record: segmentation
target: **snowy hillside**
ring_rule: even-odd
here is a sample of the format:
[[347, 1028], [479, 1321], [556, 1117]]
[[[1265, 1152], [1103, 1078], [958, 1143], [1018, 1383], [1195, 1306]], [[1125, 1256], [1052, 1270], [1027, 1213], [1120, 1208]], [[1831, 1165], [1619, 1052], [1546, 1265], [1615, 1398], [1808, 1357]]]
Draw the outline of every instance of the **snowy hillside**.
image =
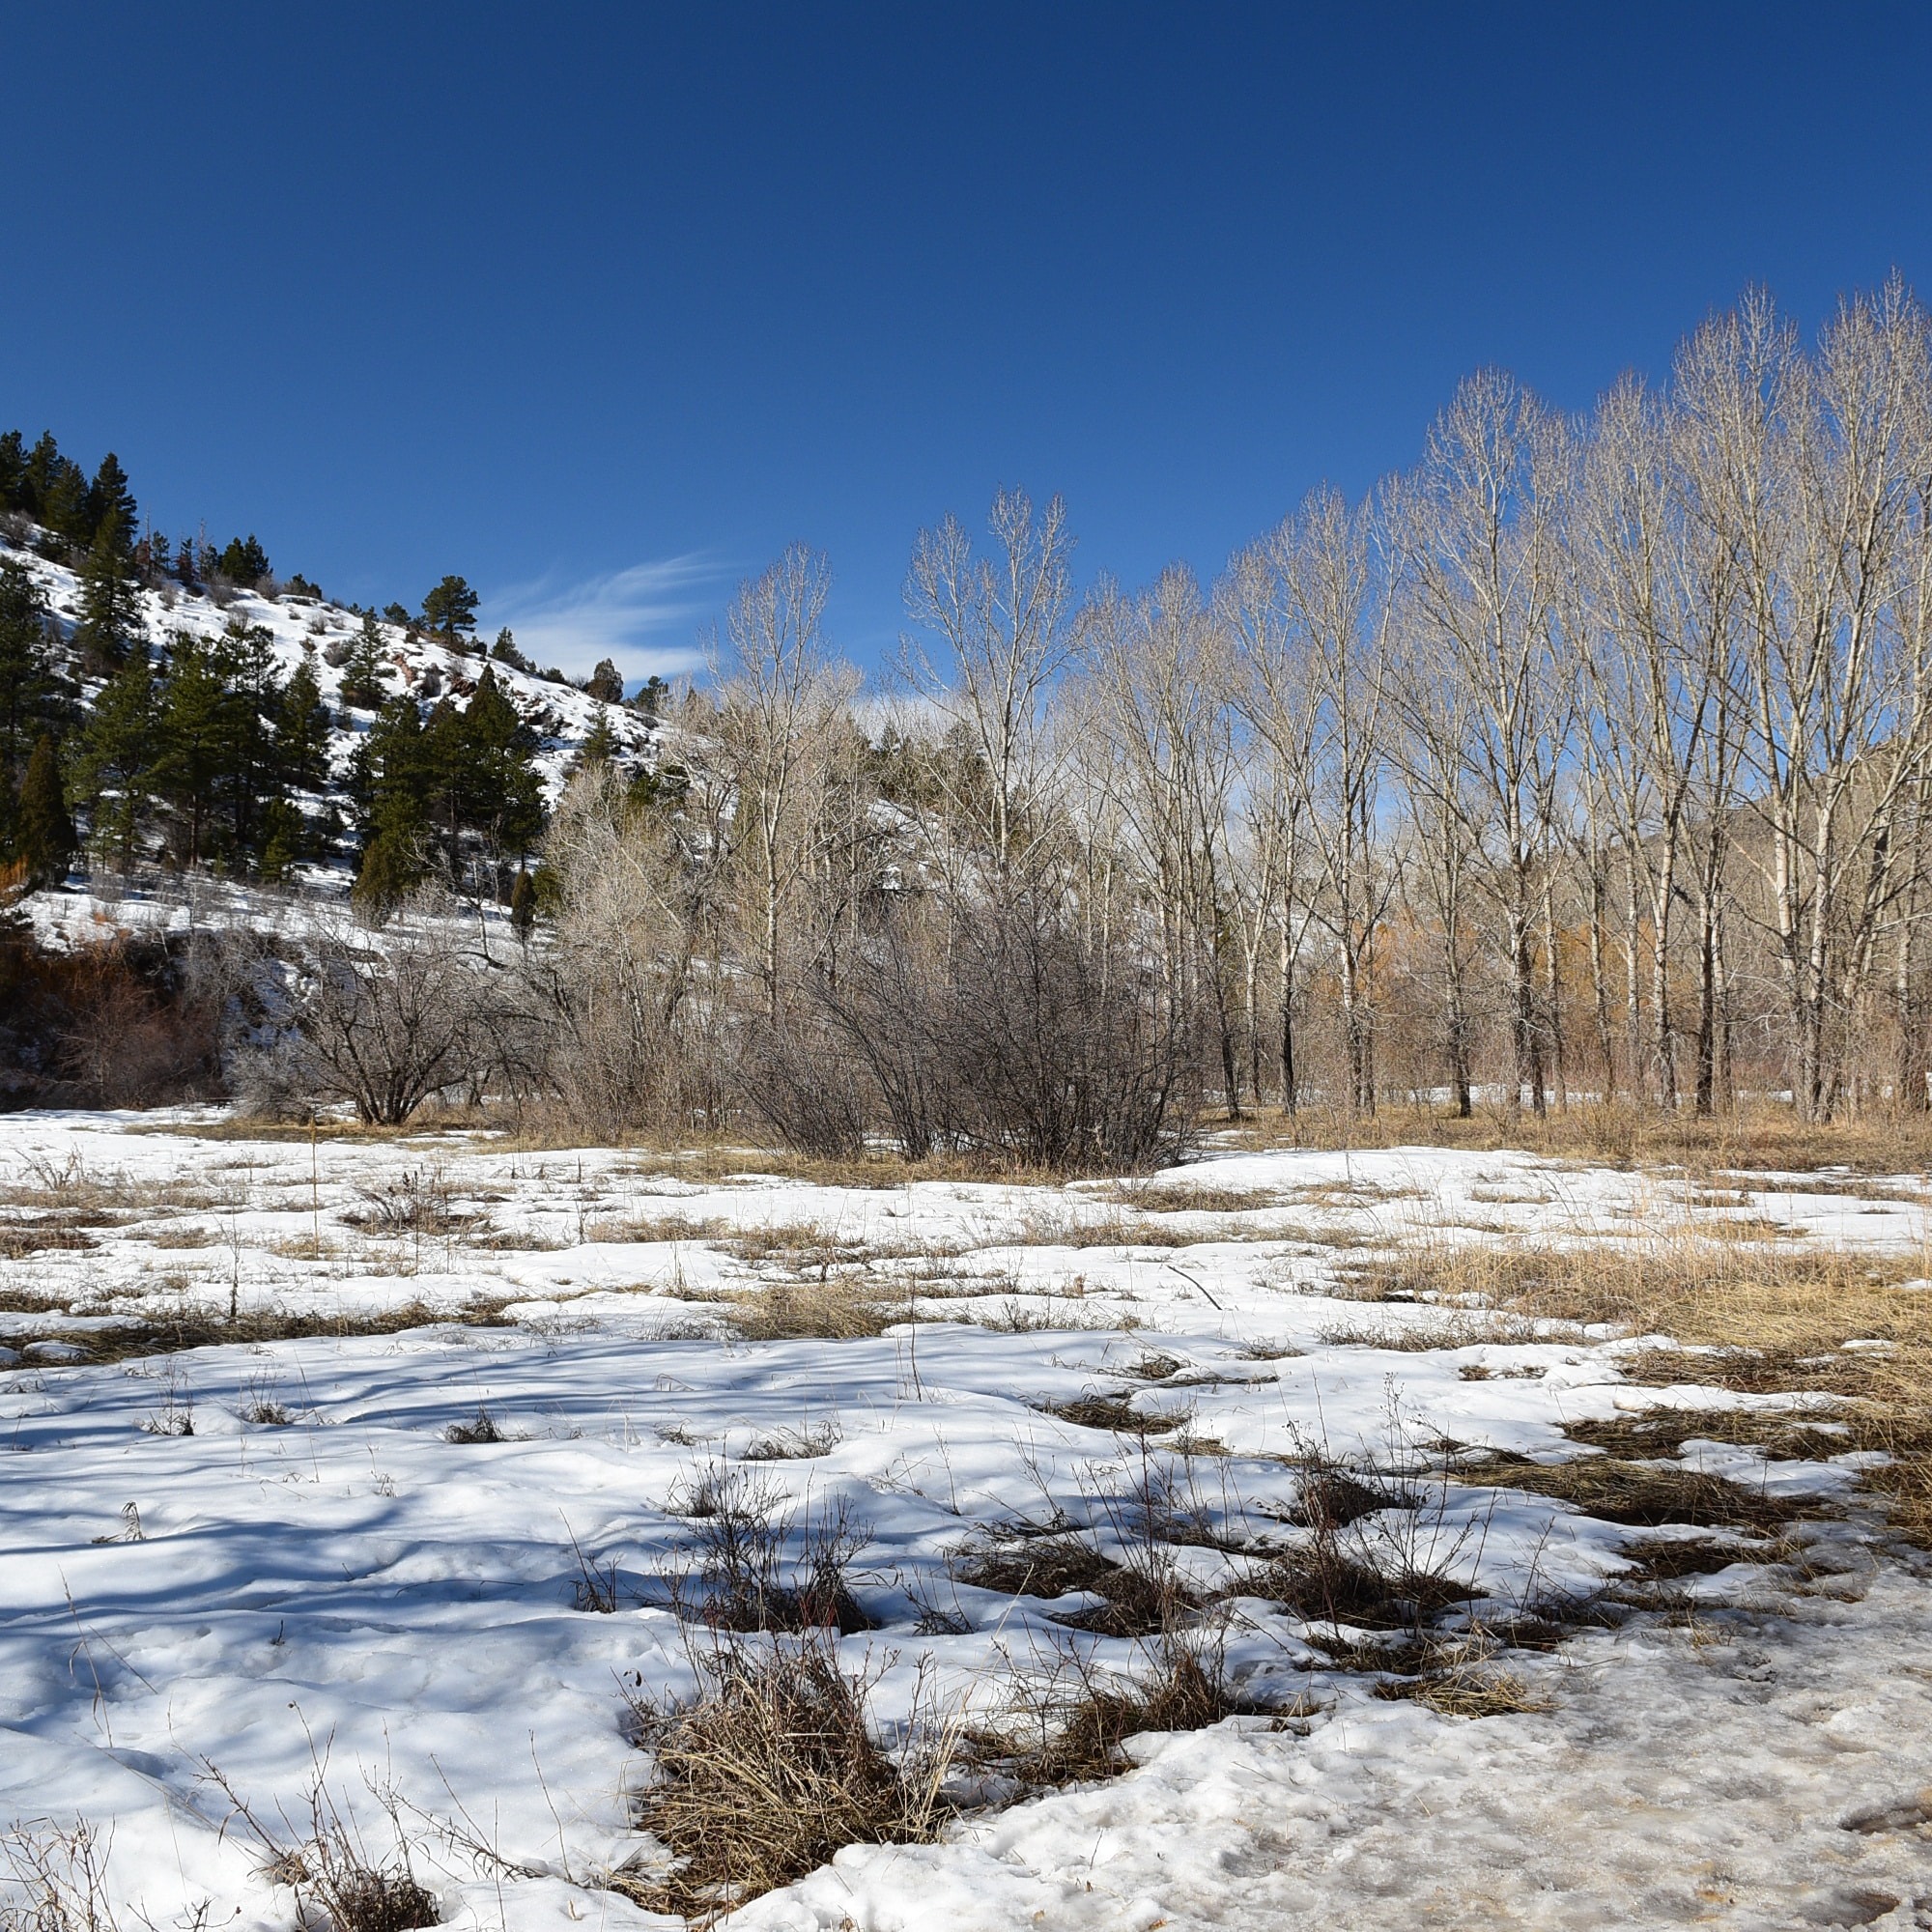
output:
[[[185, 588], [172, 582], [137, 590], [139, 625], [151, 650], [164, 664], [177, 639], [216, 639], [237, 623], [256, 629], [270, 640], [276, 679], [284, 683], [306, 663], [329, 717], [326, 783], [299, 800], [313, 818], [333, 807], [346, 817], [346, 789], [358, 742], [376, 722], [376, 707], [344, 696], [351, 650], [370, 622], [381, 637], [383, 696], [412, 695], [426, 712], [440, 700], [463, 704], [488, 670], [535, 741], [531, 760], [550, 805], [555, 803], [570, 769], [602, 720], [606, 743], [623, 763], [656, 764], [664, 727], [633, 708], [606, 701], [565, 681], [472, 650], [455, 650], [412, 625], [373, 618], [312, 595]], [[246, 884], [187, 874], [141, 882], [96, 877], [89, 891], [35, 892], [22, 904], [44, 940], [73, 939], [107, 925], [161, 928], [209, 923], [256, 925], [283, 923], [289, 906], [285, 893], [264, 894]], [[37, 582], [63, 640], [71, 640], [83, 613], [84, 587], [78, 571], [0, 535], [0, 562], [22, 565]], [[342, 854], [296, 867], [284, 883], [308, 895], [335, 896], [347, 892], [354, 863]], [[68, 647], [66, 670], [89, 712], [104, 689], [102, 678], [85, 675], [79, 653]]]
[[[457, 652], [405, 625], [377, 619], [385, 645], [388, 695], [411, 693], [427, 704], [443, 696], [460, 701], [473, 692], [487, 662], [500, 689], [541, 741], [535, 761], [553, 801], [574, 757], [602, 717], [623, 751], [645, 756], [653, 747], [653, 723], [628, 707], [606, 702], [574, 686], [474, 653]], [[330, 760], [333, 780], [342, 781], [357, 738], [375, 715], [366, 708], [344, 707], [342, 664], [364, 620], [358, 614], [322, 599], [287, 592], [272, 598], [249, 591], [214, 595], [171, 584], [138, 591], [144, 632], [152, 648], [164, 648], [176, 633], [213, 639], [235, 621], [260, 627], [271, 637], [280, 673], [286, 678], [306, 659], [337, 722], [332, 737]], [[82, 611], [78, 572], [0, 537], [0, 561], [23, 564], [42, 585], [56, 619], [70, 635]], [[83, 687], [89, 700], [99, 692], [98, 678]]]

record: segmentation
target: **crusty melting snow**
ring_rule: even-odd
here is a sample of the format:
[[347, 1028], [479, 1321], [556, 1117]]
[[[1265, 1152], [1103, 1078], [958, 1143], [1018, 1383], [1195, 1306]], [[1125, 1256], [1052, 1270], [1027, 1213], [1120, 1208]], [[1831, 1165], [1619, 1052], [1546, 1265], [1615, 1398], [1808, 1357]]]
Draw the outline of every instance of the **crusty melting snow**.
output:
[[[1626, 1238], [1662, 1208], [1656, 1179], [1489, 1153], [1227, 1153], [1190, 1171], [1228, 1209], [1157, 1209], [1158, 1243], [1109, 1190], [931, 1181], [871, 1191], [766, 1178], [680, 1179], [680, 1161], [604, 1150], [528, 1152], [454, 1135], [375, 1143], [240, 1138], [207, 1121], [34, 1115], [0, 1122], [0, 1215], [74, 1238], [15, 1244], [0, 1283], [0, 1820], [42, 1832], [93, 1821], [118, 1922], [288, 1926], [297, 1913], [209, 1769], [262, 1820], [300, 1822], [317, 1776], [380, 1856], [400, 1829], [448, 1924], [660, 1924], [605, 1883], [654, 1857], [635, 1819], [647, 1762], [624, 1728], [625, 1690], [662, 1701], [695, 1690], [709, 1633], [694, 1584], [695, 1527], [735, 1469], [791, 1536], [846, 1525], [854, 1630], [838, 1642], [889, 1747], [919, 1708], [987, 1725], [1071, 1660], [1103, 1678], [1146, 1667], [1148, 1637], [1115, 1634], [1094, 1592], [1039, 1595], [960, 1555], [1048, 1531], [1123, 1564], [1152, 1535], [1247, 1714], [1199, 1732], [1133, 1740], [1124, 1776], [1045, 1794], [980, 1786], [936, 1845], [850, 1847], [815, 1875], [744, 1906], [733, 1924], [782, 1929], [1583, 1924], [1923, 1924], [1932, 1891], [1932, 1590], [1821, 1432], [1815, 1461], [1693, 1439], [1682, 1459], [1789, 1507], [1783, 1540], [1682, 1570], [1665, 1591], [1506, 1660], [1531, 1709], [1474, 1719], [1387, 1694], [1369, 1647], [1393, 1638], [1293, 1613], [1256, 1579], [1306, 1530], [1308, 1457], [1347, 1465], [1396, 1505], [1355, 1518], [1360, 1549], [1454, 1580], [1444, 1633], [1616, 1596], [1638, 1533], [1498, 1480], [1499, 1465], [1589, 1453], [1564, 1430], [1648, 1407], [1779, 1402], [1630, 1383], [1628, 1337], [1517, 1324], [1485, 1340], [1480, 1315], [1346, 1299], [1337, 1263], [1412, 1236]], [[849, 1340], [788, 1339], [740, 1316], [798, 1263], [800, 1229], [821, 1234], [810, 1279], [883, 1311]], [[1804, 1194], [1798, 1182], [1777, 1211], [1814, 1240], [1916, 1248], [1924, 1211], [1907, 1199]], [[185, 1314], [243, 1321], [248, 1341], [153, 1354], [124, 1346]], [[370, 1208], [429, 1187], [445, 1208], [427, 1233]], [[1481, 1460], [1482, 1482], [1443, 1481], [1458, 1460]], [[1386, 1347], [1416, 1326], [1438, 1347]]]

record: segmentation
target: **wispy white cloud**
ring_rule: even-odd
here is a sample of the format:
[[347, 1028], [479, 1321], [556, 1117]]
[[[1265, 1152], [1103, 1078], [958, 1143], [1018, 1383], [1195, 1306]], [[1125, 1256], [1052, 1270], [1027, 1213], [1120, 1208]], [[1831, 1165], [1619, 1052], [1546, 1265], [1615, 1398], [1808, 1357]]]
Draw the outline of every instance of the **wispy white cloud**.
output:
[[488, 637], [506, 625], [514, 631], [519, 649], [540, 665], [558, 667], [575, 677], [588, 673], [601, 658], [611, 658], [629, 684], [655, 673], [668, 677], [695, 668], [702, 660], [695, 633], [701, 618], [718, 604], [717, 588], [727, 572], [715, 556], [696, 554], [639, 564], [572, 582], [552, 576], [497, 590], [485, 598], [478, 627]]

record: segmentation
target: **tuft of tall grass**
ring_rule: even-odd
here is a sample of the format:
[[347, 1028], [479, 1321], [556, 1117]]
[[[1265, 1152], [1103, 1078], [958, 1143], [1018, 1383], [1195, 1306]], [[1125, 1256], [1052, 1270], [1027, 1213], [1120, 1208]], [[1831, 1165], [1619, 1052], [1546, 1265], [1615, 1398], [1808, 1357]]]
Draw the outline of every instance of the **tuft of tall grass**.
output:
[[867, 1680], [842, 1669], [832, 1638], [813, 1633], [799, 1642], [771, 1647], [724, 1644], [699, 1655], [701, 1689], [690, 1699], [667, 1703], [634, 1692], [629, 1709], [633, 1741], [652, 1755], [651, 1776], [639, 1800], [638, 1820], [671, 1855], [658, 1870], [629, 1869], [616, 1875], [617, 1888], [651, 1911], [680, 1914], [705, 1927], [740, 1904], [808, 1874], [849, 1844], [930, 1842], [952, 1813], [943, 1795], [957, 1748], [957, 1727], [920, 1714], [905, 1747], [889, 1756], [869, 1726]]

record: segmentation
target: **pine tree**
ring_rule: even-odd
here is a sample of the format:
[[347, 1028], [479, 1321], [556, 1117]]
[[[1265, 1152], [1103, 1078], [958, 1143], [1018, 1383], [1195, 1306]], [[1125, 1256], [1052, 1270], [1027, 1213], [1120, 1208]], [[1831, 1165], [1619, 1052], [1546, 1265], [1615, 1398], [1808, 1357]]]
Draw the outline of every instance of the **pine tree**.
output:
[[343, 667], [340, 690], [343, 702], [359, 709], [375, 711], [385, 702], [384, 681], [388, 670], [384, 638], [374, 614], [365, 614]]
[[181, 632], [175, 637], [158, 696], [150, 788], [165, 809], [175, 862], [188, 868], [203, 863], [216, 842], [216, 817], [230, 755], [231, 696], [221, 643]]
[[37, 520], [72, 546], [87, 546], [95, 533], [89, 503], [88, 479], [78, 465], [62, 455], [55, 460], [43, 493]]
[[227, 691], [223, 725], [221, 787], [229, 817], [229, 849], [238, 867], [258, 863], [267, 838], [265, 812], [287, 787], [274, 734], [285, 703], [271, 631], [232, 619], [220, 639]]
[[123, 872], [129, 868], [153, 809], [149, 784], [156, 745], [156, 688], [153, 668], [144, 646], [133, 650], [97, 699], [81, 738], [75, 772], [76, 793], [87, 805], [92, 838], [103, 854], [112, 854]]
[[489, 655], [493, 662], [505, 664], [527, 674], [535, 668], [516, 645], [513, 633], [507, 626], [498, 631]]
[[270, 802], [264, 814], [265, 835], [259, 869], [263, 877], [271, 882], [281, 882], [298, 863], [309, 856], [311, 845], [306, 819], [299, 807], [287, 797], [277, 797]]
[[431, 781], [422, 718], [413, 697], [401, 694], [385, 704], [367, 733], [358, 742], [352, 761], [349, 788], [366, 848], [384, 836], [390, 837], [397, 851], [419, 852], [428, 838]]
[[110, 451], [103, 459], [88, 488], [87, 506], [90, 541], [110, 519], [116, 524], [130, 555], [139, 524], [137, 506], [127, 476], [114, 453]]
[[23, 509], [22, 491], [26, 470], [26, 462], [22, 433], [13, 429], [0, 436], [0, 510], [14, 512]]
[[44, 729], [65, 724], [70, 715], [69, 687], [57, 670], [51, 644], [48, 609], [36, 578], [21, 564], [0, 561], [0, 782], [9, 783], [24, 764], [33, 740]]
[[622, 748], [607, 714], [600, 711], [582, 744], [576, 764], [579, 771], [611, 764]]
[[105, 674], [120, 665], [141, 633], [138, 588], [129, 560], [130, 545], [114, 513], [97, 530], [81, 572], [82, 614], [73, 639], [86, 666], [97, 674]]
[[297, 790], [316, 792], [325, 788], [328, 774], [329, 714], [312, 665], [305, 657], [291, 676], [280, 696], [275, 724], [275, 742], [282, 781]]
[[604, 702], [613, 704], [622, 703], [624, 696], [623, 680], [613, 661], [608, 658], [598, 663], [585, 688], [589, 696]]
[[447, 748], [440, 771], [448, 803], [452, 863], [458, 835], [464, 830], [478, 834], [492, 859], [526, 852], [535, 842], [544, 823], [542, 783], [531, 761], [535, 738], [499, 687], [492, 670], [486, 668], [463, 714], [446, 732]]
[[53, 740], [43, 733], [37, 741], [21, 783], [15, 819], [14, 847], [35, 887], [56, 886], [66, 877], [77, 841], [65, 798]]
[[467, 650], [479, 600], [462, 577], [451, 575], [445, 577], [423, 598], [422, 620], [426, 629], [452, 650]]
[[55, 494], [56, 483], [69, 466], [50, 430], [43, 433], [25, 458], [19, 491], [19, 509], [32, 519], [45, 526], [48, 521], [48, 506]]
[[271, 575], [270, 558], [252, 531], [245, 539], [232, 539], [220, 554], [214, 566], [221, 575], [237, 585], [252, 588]]
[[424, 871], [417, 851], [401, 833], [385, 832], [379, 834], [365, 849], [351, 896], [359, 909], [379, 923], [385, 920], [420, 881]]

